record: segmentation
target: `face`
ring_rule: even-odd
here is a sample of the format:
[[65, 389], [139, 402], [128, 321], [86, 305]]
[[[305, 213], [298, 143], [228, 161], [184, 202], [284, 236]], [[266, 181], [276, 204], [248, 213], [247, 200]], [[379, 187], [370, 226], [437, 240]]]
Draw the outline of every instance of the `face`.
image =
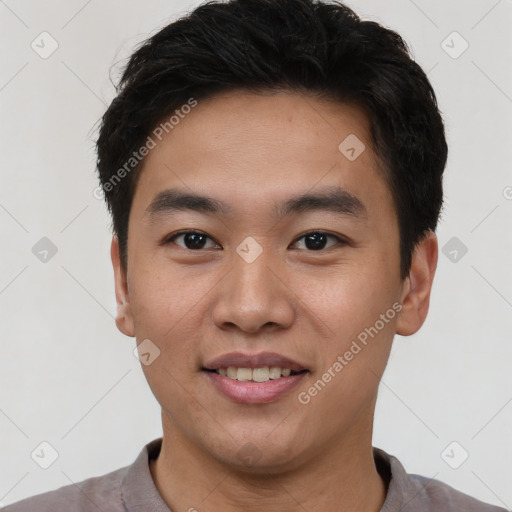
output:
[[[400, 281], [399, 232], [391, 194], [377, 170], [377, 158], [371, 148], [368, 118], [355, 107], [285, 92], [262, 95], [231, 91], [200, 102], [161, 139], [147, 156], [136, 189], [129, 219], [127, 273], [122, 271], [116, 237], [112, 245], [118, 307], [117, 325], [124, 334], [136, 337], [150, 363], [141, 367], [162, 410], [164, 431], [180, 437], [182, 441], [221, 462], [242, 468], [250, 459], [253, 471], [294, 467], [330, 451], [369, 441], [379, 380], [387, 362], [394, 334], [413, 334], [426, 317], [431, 280], [438, 254], [434, 234], [415, 253], [410, 278]], [[205, 196], [214, 201], [181, 199], [182, 194]]]

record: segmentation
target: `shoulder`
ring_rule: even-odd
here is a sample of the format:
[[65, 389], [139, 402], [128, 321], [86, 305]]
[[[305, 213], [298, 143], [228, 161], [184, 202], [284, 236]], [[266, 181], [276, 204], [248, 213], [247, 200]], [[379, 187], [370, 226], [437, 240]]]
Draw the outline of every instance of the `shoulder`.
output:
[[121, 483], [126, 474], [128, 467], [124, 467], [101, 476], [94, 477], [75, 483], [63, 486], [57, 489], [38, 494], [6, 506], [0, 512], [66, 512], [70, 511], [79, 512], [98, 512], [98, 510], [107, 510], [111, 512], [124, 512], [121, 496]]
[[[418, 491], [417, 500], [427, 505], [426, 511], [459, 511], [463, 510], [466, 512], [508, 512], [507, 509], [486, 503], [460, 491], [441, 481], [416, 474], [408, 474], [408, 478], [412, 485], [416, 487]], [[411, 510], [415, 509], [412, 505]]]

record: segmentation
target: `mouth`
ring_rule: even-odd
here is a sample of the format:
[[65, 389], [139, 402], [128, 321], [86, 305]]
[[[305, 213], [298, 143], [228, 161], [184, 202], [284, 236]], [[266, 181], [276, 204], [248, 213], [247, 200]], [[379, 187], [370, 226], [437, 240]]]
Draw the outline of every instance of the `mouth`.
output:
[[311, 370], [294, 360], [276, 353], [267, 352], [256, 354], [247, 354], [239, 352], [234, 352], [216, 358], [206, 363], [201, 369], [210, 384], [224, 396], [237, 403], [254, 404], [262, 404], [275, 401], [288, 393], [304, 379]]
[[282, 368], [274, 366], [270, 367], [266, 366], [254, 368], [247, 368], [230, 366], [226, 368], [210, 369], [204, 368], [201, 370], [214, 373], [227, 378], [241, 382], [256, 382], [261, 383], [297, 375], [299, 374], [308, 372], [307, 368], [297, 371], [287, 368]]

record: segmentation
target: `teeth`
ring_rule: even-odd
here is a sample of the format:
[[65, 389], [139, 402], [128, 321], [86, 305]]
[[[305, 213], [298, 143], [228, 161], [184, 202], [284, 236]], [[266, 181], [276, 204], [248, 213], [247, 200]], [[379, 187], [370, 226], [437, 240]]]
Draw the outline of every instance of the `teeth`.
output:
[[261, 368], [256, 368], [252, 370], [252, 377], [254, 381], [259, 382], [264, 382], [269, 380], [269, 369], [268, 367], [265, 367]]
[[276, 379], [281, 377], [281, 368], [277, 367], [270, 367], [269, 371], [269, 375], [270, 379]]
[[232, 379], [245, 382], [246, 381], [264, 382], [282, 377], [288, 377], [291, 373], [291, 369], [285, 368], [282, 369], [278, 367], [263, 367], [251, 369], [252, 368], [243, 368], [229, 367], [227, 368], [221, 368], [217, 370], [217, 373], [222, 376], [226, 376]]
[[238, 381], [247, 381], [252, 379], [253, 375], [253, 373], [251, 369], [247, 368], [238, 368], [237, 373], [237, 377], [236, 377]]

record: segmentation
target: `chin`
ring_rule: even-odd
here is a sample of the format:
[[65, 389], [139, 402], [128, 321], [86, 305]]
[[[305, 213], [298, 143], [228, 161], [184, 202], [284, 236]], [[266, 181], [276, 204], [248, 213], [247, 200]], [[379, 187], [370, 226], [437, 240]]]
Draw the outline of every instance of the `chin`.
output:
[[259, 435], [233, 435], [215, 447], [214, 456], [217, 460], [235, 470], [256, 475], [264, 475], [281, 473], [291, 470], [299, 464], [299, 454], [303, 451], [291, 439], [291, 435], [287, 440], [282, 436], [271, 440], [264, 434]]

